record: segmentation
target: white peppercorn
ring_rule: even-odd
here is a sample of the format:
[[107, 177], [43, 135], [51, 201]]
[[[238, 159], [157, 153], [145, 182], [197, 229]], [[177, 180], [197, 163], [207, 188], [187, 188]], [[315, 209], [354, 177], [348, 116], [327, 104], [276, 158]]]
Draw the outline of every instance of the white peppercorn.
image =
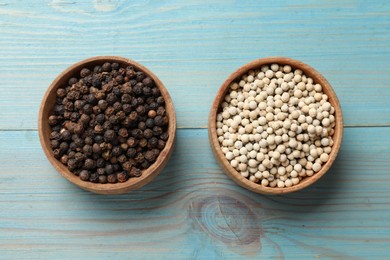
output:
[[322, 93], [322, 86], [314, 82], [312, 78], [308, 77], [299, 69], [294, 69], [287, 65], [270, 64], [262, 66], [260, 70], [252, 70], [242, 76], [240, 80], [230, 84], [230, 90], [221, 106], [222, 110], [217, 116], [216, 131], [221, 148], [225, 156], [230, 163], [243, 177], [267, 187], [290, 187], [298, 184], [301, 178], [313, 175], [322, 169], [323, 164], [327, 162], [332, 148], [335, 122], [334, 109], [331, 105], [326, 94]]

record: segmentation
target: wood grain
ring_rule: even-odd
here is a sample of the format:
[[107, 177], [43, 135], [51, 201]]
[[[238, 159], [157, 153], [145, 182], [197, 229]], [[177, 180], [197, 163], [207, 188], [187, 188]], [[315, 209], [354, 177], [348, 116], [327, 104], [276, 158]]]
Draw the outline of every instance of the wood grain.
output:
[[177, 111], [178, 127], [206, 127], [209, 109], [218, 88], [228, 75], [244, 64], [257, 58], [272, 56], [284, 56], [297, 59], [311, 65], [325, 76], [334, 88], [345, 112], [345, 125], [350, 126], [390, 125], [390, 90], [387, 86], [390, 79], [390, 6], [387, 1], [333, 1], [320, 3], [312, 0], [267, 2], [247, 1], [243, 3], [213, 0], [205, 2], [201, 1], [128, 1], [110, 0], [72, 1], [68, 0], [24, 1], [1, 0], [0, 9], [0, 90], [0, 129], [37, 129], [37, 117], [40, 101], [46, 89], [55, 77], [68, 66], [80, 60], [97, 55], [116, 55], [134, 59], [152, 70], [163, 82], [172, 96]]
[[250, 192], [238, 186], [223, 173], [213, 158], [207, 139], [207, 130], [179, 130], [174, 153], [165, 170], [150, 184], [127, 195], [103, 196], [83, 191], [65, 180], [50, 166], [39, 146], [38, 135], [36, 131], [20, 131], [0, 132], [0, 143], [2, 160], [0, 190], [0, 249], [3, 258], [54, 258], [58, 257], [75, 258], [93, 258], [122, 257], [183, 259], [270, 258], [309, 258], [380, 259], [389, 254], [387, 246], [390, 241], [390, 189], [389, 185], [390, 151], [390, 127], [372, 128], [347, 128], [338, 158], [330, 172], [310, 187], [296, 193], [279, 196], [264, 196]]
[[[27, 1], [0, 0], [0, 259], [53, 259], [57, 258], [88, 259], [126, 258], [145, 259], [271, 259], [314, 259], [385, 259], [389, 256], [390, 228], [390, 149], [390, 65], [390, 5], [387, 0], [370, 1], [354, 0], [332, 1], [224, 1], [220, 0], [198, 1], [61, 0]], [[84, 191], [67, 182], [51, 167], [39, 145], [37, 127], [39, 105], [46, 89], [57, 75], [70, 65], [80, 60], [97, 55], [115, 55], [131, 58], [145, 65], [159, 77], [171, 94], [177, 113], [177, 123], [179, 130], [175, 150], [165, 170], [150, 184], [127, 195], [101, 196]], [[207, 120], [210, 107], [220, 85], [237, 68], [254, 59], [269, 56], [285, 56], [300, 60], [314, 67], [330, 82], [339, 98], [342, 107], [346, 128], [339, 156], [331, 170], [313, 186], [291, 195], [275, 196], [262, 196], [240, 188], [223, 174], [213, 157], [207, 141]]]

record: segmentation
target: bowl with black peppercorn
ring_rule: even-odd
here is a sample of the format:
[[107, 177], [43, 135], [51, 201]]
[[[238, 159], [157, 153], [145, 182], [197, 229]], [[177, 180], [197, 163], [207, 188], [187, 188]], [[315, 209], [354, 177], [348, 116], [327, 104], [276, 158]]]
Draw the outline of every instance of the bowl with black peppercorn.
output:
[[342, 142], [343, 128], [342, 112], [337, 96], [328, 81], [318, 72], [308, 65], [300, 61], [283, 57], [270, 57], [253, 61], [239, 68], [229, 76], [219, 89], [211, 109], [209, 119], [209, 140], [215, 157], [228, 176], [241, 186], [254, 192], [266, 194], [283, 194], [300, 190], [316, 182], [328, 171], [335, 160]]
[[125, 58], [113, 56], [98, 56], [81, 61], [68, 68], [53, 81], [43, 97], [39, 114], [38, 126], [40, 141], [43, 149], [50, 162], [61, 175], [74, 184], [86, 190], [101, 194], [122, 194], [141, 187], [148, 183], [161, 172], [171, 155], [175, 141], [176, 121], [174, 107], [168, 91], [160, 80], [150, 71], [139, 63]]

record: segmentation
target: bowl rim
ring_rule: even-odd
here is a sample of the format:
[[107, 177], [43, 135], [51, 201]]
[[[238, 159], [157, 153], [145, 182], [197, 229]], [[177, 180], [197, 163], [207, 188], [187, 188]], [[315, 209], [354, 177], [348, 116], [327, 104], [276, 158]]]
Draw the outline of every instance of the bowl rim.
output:
[[[176, 137], [176, 117], [173, 103], [168, 91], [160, 79], [152, 72], [144, 66], [133, 60], [118, 56], [95, 56], [77, 62], [68, 67], [56, 77], [45, 92], [40, 105], [38, 120], [38, 130], [40, 142], [46, 156], [54, 168], [67, 180], [83, 189], [100, 194], [123, 194], [135, 189], [137, 189], [145, 185], [158, 175], [165, 166], [171, 156]], [[98, 64], [102, 64], [105, 62], [117, 62], [123, 65], [130, 65], [139, 71], [143, 72], [152, 78], [159, 89], [164, 99], [169, 122], [168, 125], [168, 132], [169, 136], [165, 146], [154, 163], [150, 167], [143, 171], [141, 176], [136, 178], [130, 178], [127, 182], [113, 184], [107, 183], [106, 184], [94, 183], [87, 181], [83, 181], [67, 169], [67, 167], [54, 157], [50, 145], [50, 141], [48, 137], [50, 130], [47, 120], [49, 114], [53, 108], [54, 102], [50, 105], [48, 102], [49, 97], [56, 95], [56, 91], [61, 85], [64, 80], [68, 80], [72, 75], [76, 75], [84, 67], [92, 67]]]
[[[223, 83], [219, 89], [212, 104], [209, 116], [208, 132], [209, 142], [214, 155], [226, 174], [239, 185], [247, 189], [257, 193], [273, 195], [291, 193], [305, 188], [314, 183], [324, 175], [329, 170], [336, 158], [342, 142], [343, 132], [343, 119], [341, 107], [337, 96], [329, 82], [324, 78], [322, 74], [310, 66], [300, 61], [291, 58], [276, 56], [257, 59], [243, 65], [233, 72]], [[330, 102], [335, 110], [335, 131], [333, 135], [333, 139], [334, 143], [328, 161], [322, 167], [320, 171], [309, 177], [305, 177], [300, 183], [291, 187], [286, 187], [282, 188], [276, 187], [265, 187], [261, 185], [250, 181], [233, 168], [223, 154], [221, 147], [217, 139], [216, 126], [216, 117], [223, 99], [228, 91], [231, 82], [236, 80], [250, 70], [258, 69], [263, 65], [275, 64], [282, 65], [289, 65], [294, 69], [301, 69], [305, 75], [312, 78], [314, 82], [321, 84], [323, 91], [328, 97]]]

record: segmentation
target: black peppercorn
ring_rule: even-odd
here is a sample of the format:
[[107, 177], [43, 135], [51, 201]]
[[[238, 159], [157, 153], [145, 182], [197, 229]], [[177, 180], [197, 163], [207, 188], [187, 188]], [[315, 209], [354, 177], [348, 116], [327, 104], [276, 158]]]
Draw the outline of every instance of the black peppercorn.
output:
[[145, 123], [146, 127], [152, 129], [154, 126], [154, 120], [152, 118], [148, 118]]
[[136, 96], [140, 96], [142, 94], [142, 90], [143, 86], [142, 83], [137, 83], [133, 88], [132, 90], [135, 95]]
[[126, 153], [126, 156], [129, 158], [134, 158], [137, 152], [136, 149], [133, 148], [129, 148]]
[[103, 140], [103, 136], [99, 135], [95, 135], [94, 138], [95, 142], [99, 144], [103, 142], [104, 138]]
[[102, 110], [104, 111], [108, 106], [108, 102], [105, 100], [99, 100], [98, 103], [98, 107]]
[[156, 116], [154, 119], [154, 124], [157, 126], [162, 126], [164, 122], [163, 121], [163, 117], [161, 116]]
[[58, 88], [56, 94], [57, 92], [57, 95], [58, 97], [63, 98], [66, 96], [66, 90], [62, 88]]
[[83, 111], [84, 113], [88, 115], [92, 114], [93, 112], [93, 106], [90, 104], [86, 104], [85, 106], [84, 104]]
[[160, 91], [157, 87], [153, 88], [152, 89], [152, 93], [154, 97], [156, 97], [160, 96], [161, 92]]
[[160, 105], [164, 105], [165, 103], [164, 98], [161, 96], [159, 96], [156, 101], [158, 101], [156, 102]]
[[89, 171], [85, 170], [82, 170], [79, 174], [80, 179], [84, 181], [88, 181], [90, 177], [90, 175]]
[[96, 105], [97, 106], [93, 106], [93, 112], [94, 114], [98, 114], [102, 112], [102, 110]]
[[74, 111], [74, 104], [70, 101], [68, 101], [68, 102], [64, 104], [64, 108], [68, 111], [70, 111], [68, 112]]
[[145, 159], [150, 162], [153, 163], [156, 159], [156, 157], [154, 153], [150, 150], [146, 151], [145, 155]]
[[51, 147], [53, 150], [59, 147], [60, 143], [58, 140], [52, 140], [50, 141]]
[[54, 108], [54, 113], [57, 115], [63, 115], [65, 111], [65, 109], [63, 105], [56, 105]]
[[85, 101], [81, 100], [76, 100], [74, 103], [74, 108], [77, 110], [81, 110], [85, 104]]
[[118, 156], [122, 154], [122, 150], [120, 146], [115, 146], [114, 148], [113, 146], [112, 152], [112, 156], [116, 156], [114, 157]]
[[50, 138], [52, 140], [60, 140], [61, 138], [61, 136], [59, 132], [55, 131], [53, 131], [52, 133], [51, 131]]
[[162, 140], [158, 140], [157, 149], [162, 150], [164, 149], [166, 142]]
[[89, 69], [85, 68], [83, 68], [80, 72], [80, 76], [84, 78], [85, 77], [91, 74], [91, 71]]
[[129, 161], [125, 161], [127, 162], [122, 163], [122, 168], [127, 171], [130, 171], [132, 169], [133, 165], [134, 164]]
[[125, 115], [124, 111], [121, 111], [117, 112], [116, 116], [118, 120], [119, 121], [123, 121], [126, 117], [126, 113]]
[[152, 133], [154, 132], [150, 129], [148, 128], [144, 130], [143, 135], [146, 139], [148, 139], [152, 138], [154, 134]]
[[75, 124], [74, 127], [74, 133], [78, 134], [82, 134], [84, 131], [84, 126], [81, 124]]
[[130, 103], [132, 101], [132, 97], [128, 94], [123, 94], [121, 98], [121, 102], [124, 103]]
[[61, 136], [62, 140], [67, 141], [71, 140], [71, 134], [68, 130], [64, 130], [61, 132]]
[[107, 183], [107, 176], [105, 175], [99, 175], [99, 183], [103, 184]]
[[128, 117], [131, 122], [133, 122], [137, 121], [138, 117], [138, 116], [137, 112], [133, 111], [132, 111], [129, 116], [130, 117]]
[[99, 181], [99, 175], [96, 173], [91, 173], [90, 176], [89, 181], [94, 183], [98, 183]]
[[155, 136], [159, 136], [163, 133], [163, 129], [161, 127], [157, 126], [154, 126], [156, 127], [152, 127], [154, 128], [152, 129]]
[[76, 162], [80, 162], [84, 160], [85, 158], [84, 154], [83, 154], [80, 152], [76, 152], [74, 158], [76, 161]]
[[88, 124], [90, 120], [90, 116], [89, 116], [86, 114], [81, 114], [79, 121], [81, 123], [84, 125], [87, 125]]
[[129, 176], [132, 177], [137, 177], [141, 176], [141, 172], [138, 168], [134, 167], [133, 166], [129, 172]]
[[61, 158], [61, 163], [66, 164], [67, 164], [68, 159], [69, 159], [68, 155], [63, 155]]
[[71, 169], [71, 171], [74, 170], [77, 166], [77, 161], [74, 159], [68, 159], [67, 164], [67, 165], [70, 171]]
[[116, 183], [117, 182], [117, 178], [116, 174], [111, 174], [107, 176], [107, 181], [110, 183]]
[[153, 80], [149, 77], [145, 77], [142, 81], [143, 84], [147, 87], [152, 87], [153, 85]]
[[92, 149], [93, 153], [100, 154], [102, 150], [101, 149], [100, 145], [98, 143], [94, 143], [92, 147]]
[[96, 165], [99, 169], [100, 168], [104, 167], [106, 163], [104, 159], [102, 158], [98, 158], [96, 161]]
[[156, 112], [158, 116], [165, 116], [166, 115], [166, 111], [164, 107], [158, 107], [157, 110], [157, 112]]
[[117, 178], [118, 182], [126, 182], [128, 178], [128, 174], [127, 176], [126, 172], [121, 172], [117, 174]]
[[88, 156], [92, 155], [93, 151], [92, 146], [90, 145], [84, 145], [83, 150], [82, 150], [84, 154]]
[[54, 149], [53, 152], [54, 157], [57, 159], [59, 159], [60, 158], [62, 154], [60, 150], [61, 149]]
[[122, 104], [119, 102], [115, 102], [113, 105], [114, 110], [117, 112], [121, 111], [122, 109]]
[[86, 159], [84, 163], [84, 168], [90, 170], [95, 168], [96, 166], [96, 162], [94, 160], [90, 159]]
[[139, 71], [140, 72], [136, 72], [136, 79], [138, 82], [142, 82], [145, 77], [145, 74], [143, 72]]
[[78, 79], [74, 77], [73, 77], [69, 79], [68, 84], [69, 86], [73, 86], [72, 85], [77, 83], [78, 81]]
[[152, 91], [150, 87], [146, 86], [144, 86], [143, 91], [143, 95], [147, 96], [151, 96], [152, 95]]
[[149, 139], [148, 142], [148, 148], [150, 149], [154, 148], [158, 146], [158, 139], [155, 137], [153, 137]]
[[113, 93], [109, 93], [107, 96], [106, 101], [109, 102], [107, 103], [111, 105], [114, 104], [117, 100], [117, 98], [115, 94]]
[[103, 124], [105, 121], [105, 115], [103, 114], [98, 114], [95, 119], [96, 119], [96, 120], [99, 124]]
[[146, 128], [146, 126], [145, 122], [142, 121], [138, 123], [138, 129], [142, 130], [143, 132]]
[[112, 174], [114, 171], [113, 166], [110, 164], [109, 164], [105, 166], [105, 173], [108, 174]]
[[[136, 139], [141, 139], [143, 135], [143, 134], [142, 130], [138, 129], [133, 129], [130, 134], [130, 135]], [[130, 143], [129, 145], [131, 146]]]
[[98, 65], [94, 67], [93, 70], [94, 73], [98, 73], [102, 72], [102, 67]]
[[119, 68], [119, 64], [117, 63], [112, 63], [111, 66], [112, 70], [118, 70]]
[[110, 63], [107, 62], [102, 65], [102, 70], [105, 72], [110, 72], [112, 68]]
[[167, 141], [167, 140], [169, 136], [167, 132], [162, 133], [160, 134], [160, 138], [165, 141]]
[[73, 142], [72, 141], [69, 145], [69, 149], [72, 151], [75, 151], [77, 148], [76, 144]]
[[80, 114], [76, 112], [72, 112], [70, 118], [71, 121], [76, 122], [79, 120], [80, 116]]
[[87, 97], [87, 102], [92, 105], [96, 105], [97, 104], [97, 100], [94, 94], [89, 94]]
[[122, 106], [123, 112], [126, 112], [124, 113], [129, 114], [132, 110], [132, 108], [130, 104], [125, 104]]
[[144, 106], [142, 105], [141, 105], [136, 108], [136, 112], [140, 115], [144, 115], [146, 112], [146, 110]]
[[146, 169], [150, 167], [150, 163], [149, 162], [145, 160], [146, 161], [142, 162], [142, 164], [140, 166], [141, 169]]
[[123, 163], [127, 160], [127, 159], [126, 155], [122, 154], [123, 155], [118, 156], [117, 161], [118, 159], [118, 162], [122, 164]]
[[118, 132], [118, 134], [120, 137], [124, 137], [124, 138], [128, 137], [128, 132], [126, 128], [120, 128]]
[[69, 146], [67, 142], [62, 142], [59, 147], [60, 153], [63, 154], [69, 149]]
[[49, 125], [52, 126], [56, 125], [58, 123], [57, 118], [57, 117], [53, 115], [49, 117], [48, 120]]
[[52, 131], [57, 132], [58, 132], [62, 129], [62, 125], [57, 125], [52, 127]]

